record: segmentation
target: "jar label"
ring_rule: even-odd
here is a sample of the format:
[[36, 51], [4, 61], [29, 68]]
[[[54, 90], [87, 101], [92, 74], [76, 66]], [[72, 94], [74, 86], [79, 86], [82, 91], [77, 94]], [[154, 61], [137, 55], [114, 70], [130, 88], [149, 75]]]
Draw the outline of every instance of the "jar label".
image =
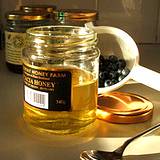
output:
[[17, 65], [22, 65], [21, 59], [22, 53], [22, 49], [24, 48], [25, 44], [26, 33], [22, 33], [12, 32], [5, 31], [5, 51], [6, 61], [9, 63]]
[[51, 70], [41, 69], [38, 67], [31, 66], [24, 63], [23, 68], [24, 88], [24, 98], [25, 102], [26, 102], [32, 106], [52, 111], [70, 111], [71, 109], [71, 84], [72, 76], [71, 72], [60, 69], [58, 70]]

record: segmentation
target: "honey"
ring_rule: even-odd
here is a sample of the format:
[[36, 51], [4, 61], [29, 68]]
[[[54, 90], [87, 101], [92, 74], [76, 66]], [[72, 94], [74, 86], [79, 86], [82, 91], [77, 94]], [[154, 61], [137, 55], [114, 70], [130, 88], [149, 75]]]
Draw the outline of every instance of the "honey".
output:
[[25, 102], [24, 103], [24, 117], [26, 121], [35, 126], [37, 126], [51, 132], [63, 134], [70, 132], [74, 132], [80, 128], [80, 127], [84, 127], [93, 122], [96, 118], [95, 114], [97, 99], [97, 80], [94, 80], [91, 74], [87, 73], [84, 71], [77, 69], [72, 69], [68, 70], [73, 74], [72, 78], [71, 95], [71, 102], [70, 111], [56, 111], [52, 112], [47, 110], [43, 110], [35, 107]]

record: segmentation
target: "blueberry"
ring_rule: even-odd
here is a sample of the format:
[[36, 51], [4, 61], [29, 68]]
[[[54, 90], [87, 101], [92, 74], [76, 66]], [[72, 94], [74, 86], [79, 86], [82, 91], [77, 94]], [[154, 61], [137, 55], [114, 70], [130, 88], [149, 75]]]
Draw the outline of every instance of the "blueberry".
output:
[[119, 69], [127, 67], [126, 66], [126, 61], [124, 59], [120, 59], [117, 61], [117, 65]]
[[104, 62], [105, 67], [107, 68], [110, 63], [110, 61], [106, 58]]
[[105, 62], [105, 60], [104, 56], [100, 55], [100, 59], [99, 57], [100, 62], [103, 62], [101, 63]]
[[109, 80], [110, 79], [114, 79], [113, 78], [115, 79], [118, 75], [119, 74], [115, 71], [111, 70], [108, 75]]
[[105, 87], [104, 86], [104, 79], [103, 81], [100, 77], [98, 82], [99, 88]]
[[123, 70], [123, 68], [119, 68], [117, 71], [118, 74], [121, 75]]
[[118, 67], [117, 63], [113, 63], [112, 65], [112, 69], [115, 71], [119, 70], [118, 69]]
[[106, 71], [101, 72], [99, 73], [99, 77], [103, 80], [107, 79], [108, 77], [108, 72]]
[[100, 62], [99, 63], [99, 70], [101, 71], [105, 71], [105, 67], [104, 63]]
[[122, 75], [127, 76], [129, 74], [130, 70], [128, 68], [124, 68], [122, 71]]
[[116, 62], [118, 60], [117, 56], [113, 55], [110, 55], [108, 59], [112, 62]]
[[123, 75], [120, 75], [118, 78], [118, 80], [119, 82], [127, 76]]
[[108, 79], [109, 80], [105, 80], [104, 85], [106, 87], [107, 87], [112, 85], [112, 81]]
[[112, 84], [112, 85], [118, 83], [118, 80], [117, 79], [113, 79], [111, 80]]
[[117, 71], [118, 69], [118, 65], [115, 63], [111, 63], [111, 61], [107, 67], [109, 70]]

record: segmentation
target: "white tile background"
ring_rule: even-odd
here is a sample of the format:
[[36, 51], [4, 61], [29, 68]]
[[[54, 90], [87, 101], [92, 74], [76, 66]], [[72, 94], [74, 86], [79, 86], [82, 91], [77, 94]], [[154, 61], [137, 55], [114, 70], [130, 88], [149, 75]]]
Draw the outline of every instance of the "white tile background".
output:
[[58, 8], [73, 8], [94, 9], [98, 9], [99, 13], [99, 18], [98, 25], [108, 25], [117, 27], [122, 29], [129, 33], [137, 43], [160, 43], [160, 15], [159, 11], [160, 5], [160, 0], [65, 0], [57, 0], [59, 1], [53, 0], [0, 0], [0, 18], [4, 24], [4, 13], [7, 11], [12, 10], [18, 8], [19, 5], [26, 4], [48, 4], [57, 5]]

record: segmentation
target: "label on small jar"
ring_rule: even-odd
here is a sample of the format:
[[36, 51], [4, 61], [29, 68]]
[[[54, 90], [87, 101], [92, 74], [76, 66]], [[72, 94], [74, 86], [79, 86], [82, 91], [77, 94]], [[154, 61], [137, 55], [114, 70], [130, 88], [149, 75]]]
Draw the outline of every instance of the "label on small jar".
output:
[[5, 31], [5, 51], [6, 61], [9, 63], [17, 65], [22, 65], [21, 58], [22, 54], [22, 50], [24, 47], [25, 43], [26, 33], [22, 33], [12, 32]]
[[72, 78], [71, 72], [65, 70], [59, 69], [51, 71], [53, 70], [40, 69], [39, 67], [35, 67], [28, 65], [24, 64], [23, 67], [24, 88], [24, 100], [30, 105], [35, 107], [52, 111], [70, 111], [71, 109], [71, 82]]

